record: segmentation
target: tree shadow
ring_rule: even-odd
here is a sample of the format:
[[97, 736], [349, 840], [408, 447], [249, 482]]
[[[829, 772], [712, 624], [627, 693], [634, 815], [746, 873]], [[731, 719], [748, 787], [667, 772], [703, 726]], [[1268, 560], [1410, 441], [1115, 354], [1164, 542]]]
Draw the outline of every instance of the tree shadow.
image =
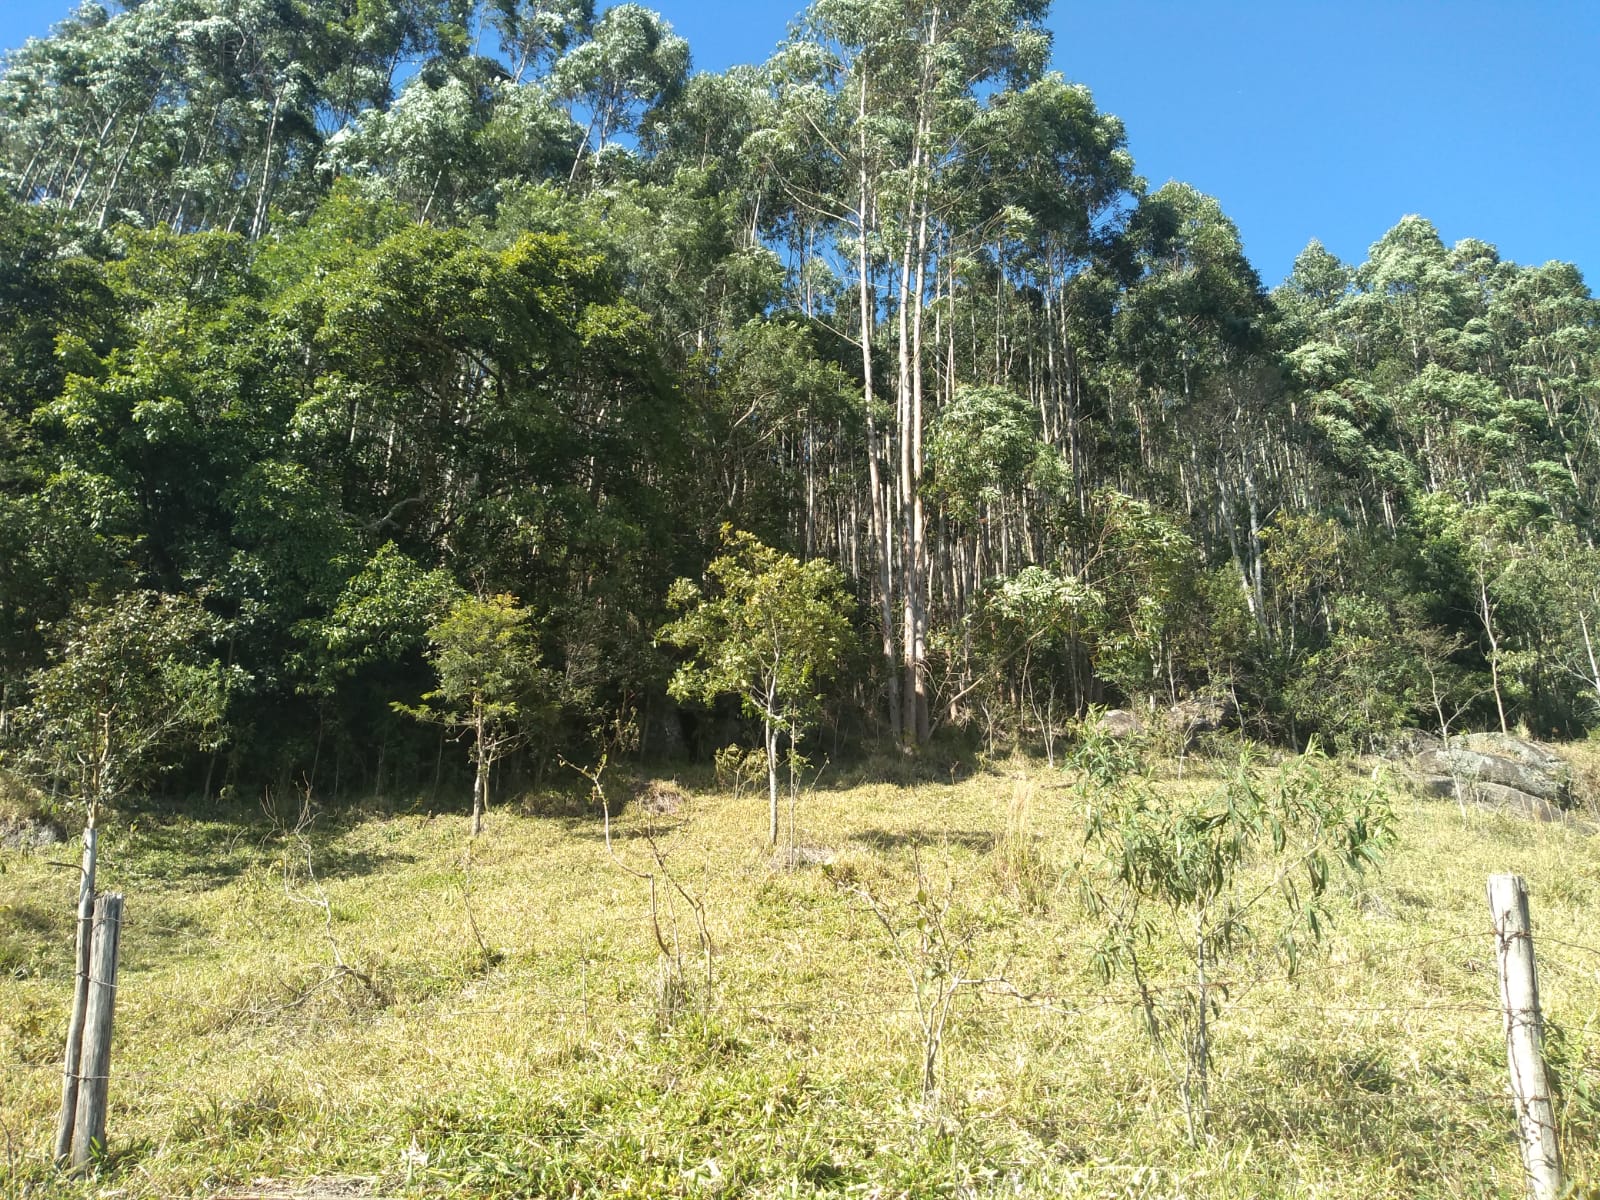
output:
[[226, 817], [204, 817], [148, 811], [142, 814], [119, 814], [127, 824], [115, 847], [103, 852], [103, 886], [158, 884], [185, 891], [205, 891], [225, 885], [253, 869], [279, 869], [287, 854], [291, 865], [303, 866], [307, 851], [294, 841], [300, 835], [309, 841], [311, 863], [318, 877], [336, 879], [360, 877], [418, 861], [410, 852], [342, 848], [334, 843], [369, 816], [349, 813], [318, 813], [313, 825], [297, 836], [282, 820], [260, 812], [237, 812]]
[[978, 852], [990, 852], [997, 843], [997, 834], [988, 830], [924, 830], [904, 831], [877, 829], [858, 830], [849, 835], [850, 840], [887, 852], [906, 849], [937, 849], [947, 846], [958, 846]]
[[[659, 838], [669, 833], [682, 822], [667, 818], [659, 818], [646, 825], [631, 824], [620, 828], [615, 824], [618, 813], [614, 807], [612, 811], [613, 823], [610, 833], [612, 843], [629, 843], [643, 841], [652, 837]], [[569, 817], [560, 819], [563, 830], [574, 839], [603, 845], [607, 837], [603, 822], [599, 817]]]
[[252, 867], [274, 862], [277, 856], [269, 844], [273, 831], [261, 820], [248, 824], [201, 820], [179, 820], [161, 824], [135, 819], [115, 846], [102, 849], [102, 886], [121, 884], [161, 884], [188, 891], [209, 890], [236, 879]]
[[14, 975], [19, 978], [48, 972], [55, 966], [52, 956], [61, 946], [69, 944], [74, 932], [75, 910], [66, 902], [57, 907], [29, 901], [9, 905], [0, 924], [0, 974]]

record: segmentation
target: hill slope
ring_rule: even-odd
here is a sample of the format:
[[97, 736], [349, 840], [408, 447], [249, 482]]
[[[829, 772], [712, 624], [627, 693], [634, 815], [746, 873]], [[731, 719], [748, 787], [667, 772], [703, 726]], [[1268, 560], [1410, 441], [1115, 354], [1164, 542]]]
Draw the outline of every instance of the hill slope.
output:
[[[110, 1175], [62, 1195], [165, 1196], [264, 1193], [261, 1182], [333, 1176], [376, 1194], [556, 1195], [1513, 1196], [1521, 1192], [1483, 891], [1486, 874], [1513, 869], [1527, 877], [1570, 1167], [1594, 1176], [1600, 1132], [1600, 857], [1586, 834], [1397, 796], [1398, 840], [1380, 872], [1341, 892], [1324, 952], [1291, 981], [1272, 958], [1235, 964], [1219, 1019], [1210, 1139], [1189, 1149], [1174, 1079], [1145, 1037], [1125, 984], [1102, 984], [1091, 963], [1096, 924], [1076, 897], [1083, 806], [1068, 777], [1034, 766], [1029, 779], [984, 775], [953, 784], [823, 786], [798, 805], [804, 865], [783, 870], [761, 843], [764, 797], [655, 787], [670, 816], [629, 803], [614, 830], [617, 857], [655, 875], [663, 940], [682, 949], [682, 986], [664, 989], [645, 883], [610, 858], [596, 817], [495, 811], [467, 866], [465, 818], [420, 812], [315, 822], [301, 837], [257, 818], [228, 823], [146, 815], [107, 832], [105, 884], [130, 894], [112, 1089]], [[11, 1155], [0, 1171], [6, 1194], [57, 1194], [40, 1160], [52, 1126], [70, 961], [70, 876], [39, 853], [0, 858], [0, 1114]], [[949, 895], [948, 930], [971, 936], [970, 974], [1007, 980], [960, 992], [945, 1042], [937, 1104], [918, 1095], [923, 1043], [911, 983], [866, 895], [871, 894], [920, 967], [913, 917], [919, 871], [934, 909]], [[701, 902], [712, 946], [709, 994], [689, 897]], [[683, 893], [673, 891], [651, 853], [649, 832]], [[1163, 788], [1211, 787], [1203, 768]]]

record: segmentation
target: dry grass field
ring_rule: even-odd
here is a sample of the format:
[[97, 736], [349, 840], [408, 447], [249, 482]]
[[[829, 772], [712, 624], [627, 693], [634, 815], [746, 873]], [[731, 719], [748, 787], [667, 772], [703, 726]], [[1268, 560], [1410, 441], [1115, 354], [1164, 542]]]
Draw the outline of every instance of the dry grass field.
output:
[[[469, 852], [465, 816], [402, 803], [320, 816], [296, 835], [296, 812], [203, 820], [152, 810], [118, 816], [104, 833], [102, 883], [129, 896], [111, 1095], [109, 1155], [89, 1179], [63, 1181], [46, 1165], [70, 986], [73, 847], [0, 852], [0, 1196], [652, 1196], [1519, 1197], [1521, 1189], [1484, 887], [1492, 871], [1527, 877], [1568, 1168], [1579, 1179], [1600, 1174], [1600, 840], [1582, 828], [1545, 825], [1395, 794], [1396, 839], [1376, 873], [1335, 881], [1334, 924], [1294, 977], [1265, 952], [1228, 963], [1216, 1035], [1211, 1121], [1198, 1145], [1189, 1144], [1175, 1077], [1146, 1034], [1129, 984], [1096, 973], [1097, 919], [1080, 900], [1084, 803], [1071, 775], [1022, 761], [956, 782], [881, 782], [827, 773], [797, 801], [793, 858], [764, 846], [764, 794], [736, 795], [701, 777], [645, 788], [619, 810], [609, 854], [598, 811], [577, 791], [500, 806]], [[971, 985], [956, 992], [931, 1097], [921, 1087], [925, 1040], [914, 984], [937, 989], [941, 945], [958, 948]], [[1216, 787], [1204, 764], [1192, 761], [1167, 791]], [[946, 939], [924, 953], [930, 911]]]

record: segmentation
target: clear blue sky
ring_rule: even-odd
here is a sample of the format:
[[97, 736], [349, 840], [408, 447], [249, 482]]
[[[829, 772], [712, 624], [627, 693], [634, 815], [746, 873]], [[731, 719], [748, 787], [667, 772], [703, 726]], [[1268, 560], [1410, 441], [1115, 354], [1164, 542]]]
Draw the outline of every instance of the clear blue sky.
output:
[[[1600, 284], [1600, 5], [1589, 0], [1260, 0], [1208, 4], [1199, 0], [1057, 0], [1051, 17], [1057, 70], [1092, 87], [1100, 107], [1124, 118], [1138, 169], [1155, 185], [1178, 178], [1216, 196], [1241, 229], [1248, 252], [1269, 285], [1280, 281], [1305, 243], [1315, 236], [1343, 258], [1360, 261], [1368, 245], [1404, 214], [1418, 212], [1434, 221], [1447, 242], [1479, 236], [1516, 261], [1574, 260], [1595, 289]], [[711, 70], [764, 58], [781, 38], [803, 0], [657, 0], [656, 4], [692, 46], [697, 68]], [[70, 8], [71, 0], [0, 0], [0, 48], [44, 32]]]

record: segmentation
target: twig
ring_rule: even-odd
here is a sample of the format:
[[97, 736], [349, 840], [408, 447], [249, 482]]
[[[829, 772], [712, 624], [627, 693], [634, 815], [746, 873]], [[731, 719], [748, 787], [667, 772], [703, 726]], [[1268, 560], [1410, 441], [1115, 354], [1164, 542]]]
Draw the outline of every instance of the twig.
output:
[[[312, 843], [308, 831], [316, 818], [308, 785], [303, 788], [300, 812], [294, 828], [282, 830], [284, 838], [296, 840], [304, 854], [306, 876], [316, 895], [309, 895], [294, 887], [287, 853], [282, 862], [284, 892], [289, 901], [320, 910], [323, 918], [323, 933], [334, 962], [333, 978], [348, 976], [360, 982], [376, 1000], [382, 1001], [385, 997], [382, 989], [370, 975], [346, 963], [333, 928], [331, 902], [315, 874]], [[313, 987], [294, 1004], [302, 1003], [318, 987]]]

